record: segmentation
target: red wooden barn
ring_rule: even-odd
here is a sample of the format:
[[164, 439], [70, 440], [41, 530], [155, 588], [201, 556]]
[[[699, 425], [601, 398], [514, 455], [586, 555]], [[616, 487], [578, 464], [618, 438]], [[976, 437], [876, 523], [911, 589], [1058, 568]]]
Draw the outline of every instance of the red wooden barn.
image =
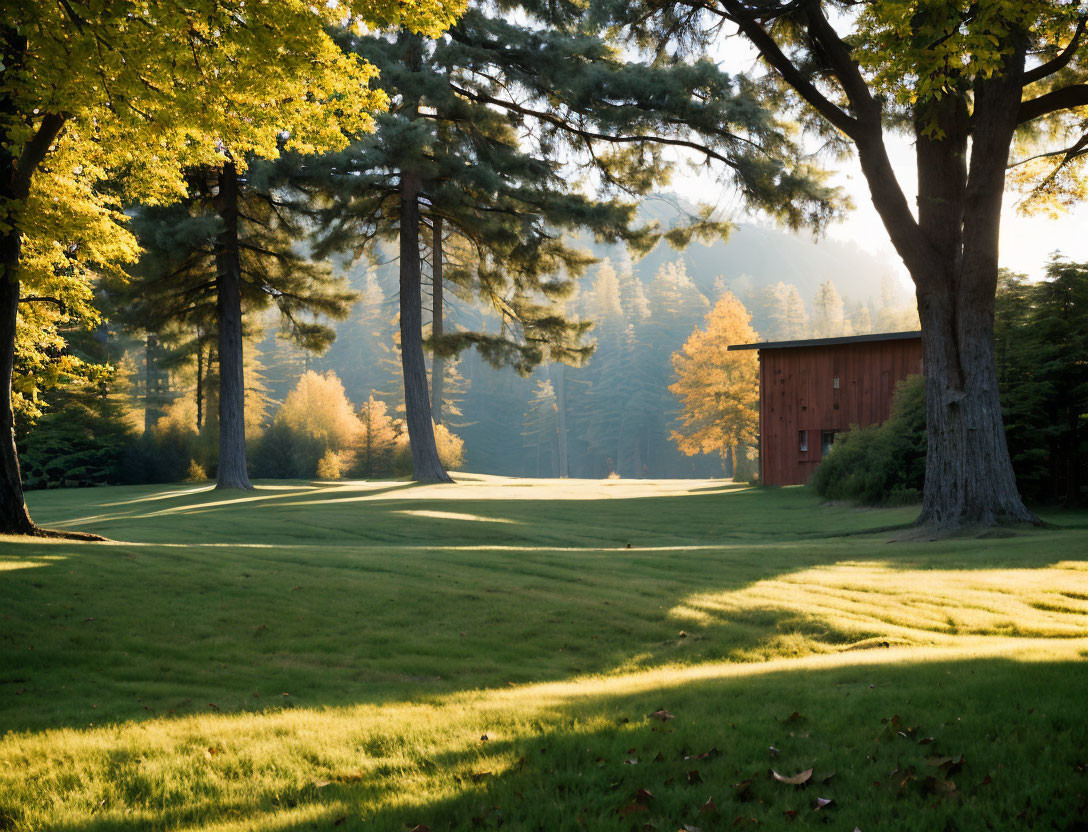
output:
[[769, 485], [805, 484], [838, 433], [854, 425], [865, 426], [886, 420], [890, 414], [892, 394], [898, 381], [922, 371], [921, 332], [914, 331], [846, 337], [762, 343], [729, 346], [730, 350], [758, 349], [760, 362], [760, 458], [762, 482]]

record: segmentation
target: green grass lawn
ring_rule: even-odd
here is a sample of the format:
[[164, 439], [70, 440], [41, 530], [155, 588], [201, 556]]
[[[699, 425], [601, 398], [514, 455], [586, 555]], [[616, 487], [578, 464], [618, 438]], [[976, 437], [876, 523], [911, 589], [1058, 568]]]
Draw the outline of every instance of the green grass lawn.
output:
[[[400, 482], [274, 483], [240, 495], [187, 485], [31, 493], [31, 513], [42, 525], [96, 532], [109, 543], [0, 539], [0, 830], [472, 830], [723, 830], [739, 828], [855, 830], [1088, 830], [1088, 513], [1053, 514], [1047, 529], [927, 542], [895, 542], [883, 528], [910, 521], [914, 510], [824, 506], [805, 489], [748, 489], [717, 481], [531, 481], [463, 475], [455, 486], [415, 486]], [[775, 779], [806, 773], [802, 786]]]

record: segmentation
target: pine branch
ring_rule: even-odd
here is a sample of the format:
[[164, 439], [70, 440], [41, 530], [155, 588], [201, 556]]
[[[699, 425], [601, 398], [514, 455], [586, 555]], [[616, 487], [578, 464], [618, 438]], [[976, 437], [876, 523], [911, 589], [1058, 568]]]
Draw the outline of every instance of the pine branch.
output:
[[654, 135], [633, 135], [629, 136], [604, 134], [576, 126], [569, 121], [546, 111], [534, 110], [511, 101], [504, 100], [480, 93], [474, 93], [450, 83], [450, 88], [456, 93], [475, 102], [494, 105], [515, 113], [549, 123], [567, 133], [578, 137], [587, 142], [600, 141], [617, 144], [634, 143], [649, 143], [683, 147], [695, 150], [734, 169], [738, 168], [737, 164], [708, 146], [693, 141]]

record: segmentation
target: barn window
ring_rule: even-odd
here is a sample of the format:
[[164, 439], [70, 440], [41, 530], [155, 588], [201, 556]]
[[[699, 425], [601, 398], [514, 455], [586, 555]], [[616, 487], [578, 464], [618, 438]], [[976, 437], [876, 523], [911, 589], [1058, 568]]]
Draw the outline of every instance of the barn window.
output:
[[807, 453], [808, 449], [808, 430], [799, 430], [799, 449], [801, 453]]
[[833, 389], [840, 389], [840, 381], [839, 377], [834, 377], [833, 380]]
[[833, 445], [837, 431], [831, 430], [821, 431], [821, 456], [827, 455]]

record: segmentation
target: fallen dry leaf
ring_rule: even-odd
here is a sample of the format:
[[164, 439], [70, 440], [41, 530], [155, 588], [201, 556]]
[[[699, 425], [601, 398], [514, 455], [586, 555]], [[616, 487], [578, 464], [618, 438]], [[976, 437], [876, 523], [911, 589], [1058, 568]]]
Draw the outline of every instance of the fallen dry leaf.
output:
[[703, 782], [701, 776], [698, 770], [692, 770], [687, 773], [687, 783], [692, 784]]
[[825, 808], [833, 803], [833, 799], [828, 799], [817, 797], [815, 801], [814, 808], [815, 810], [819, 810]]
[[659, 720], [663, 722], [675, 718], [675, 717], [672, 713], [665, 709], [660, 709], [650, 714], [650, 718]]
[[775, 780], [790, 785], [804, 785], [812, 776], [814, 770], [810, 768], [793, 776], [784, 776], [772, 769], [771, 773]]
[[632, 814], [648, 812], [648, 808], [640, 803], [634, 802], [616, 811], [620, 817], [625, 817]]
[[700, 809], [700, 814], [718, 814], [718, 809], [712, 798], [708, 798], [706, 802]]

